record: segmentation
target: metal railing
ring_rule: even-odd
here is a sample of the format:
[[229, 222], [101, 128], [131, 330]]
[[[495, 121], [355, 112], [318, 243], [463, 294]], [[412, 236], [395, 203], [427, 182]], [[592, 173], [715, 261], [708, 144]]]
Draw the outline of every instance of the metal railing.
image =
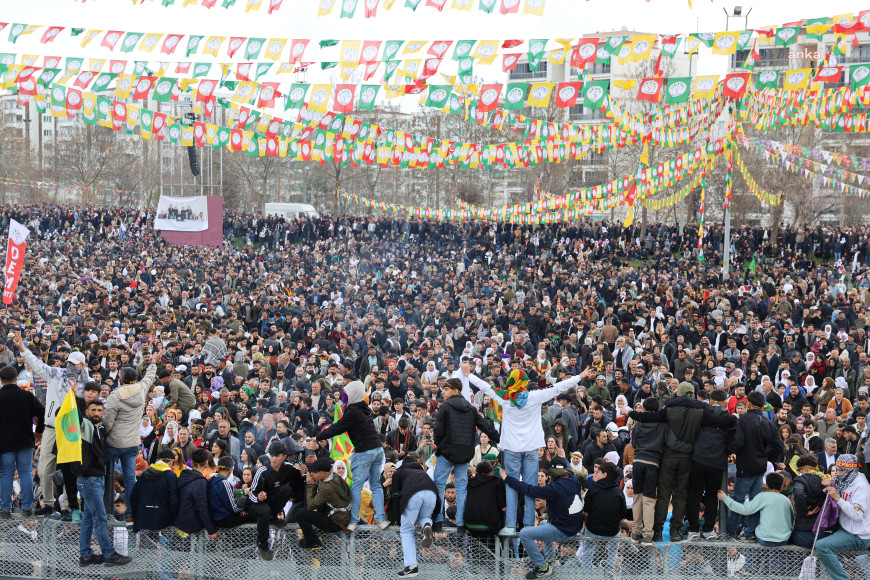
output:
[[[109, 529], [117, 551], [134, 558], [131, 564], [121, 567], [90, 566], [82, 569], [78, 562], [79, 526], [47, 519], [15, 519], [0, 521], [0, 578], [131, 578], [147, 580], [243, 580], [316, 578], [320, 580], [384, 580], [395, 576], [403, 566], [398, 525], [381, 531], [373, 527], [359, 527], [355, 533], [322, 534], [323, 548], [314, 551], [298, 548], [299, 531], [293, 526], [271, 529], [274, 560], [264, 561], [257, 556], [255, 528], [252, 524], [224, 531], [214, 543], [203, 533], [183, 537], [173, 529], [135, 534], [120, 524]], [[556, 576], [617, 578], [690, 578], [797, 579], [808, 550], [791, 546], [771, 549], [752, 544], [709, 541], [701, 541], [643, 547], [624, 538], [613, 540], [592, 540], [579, 536], [556, 547], [552, 560]], [[438, 580], [490, 580], [523, 578], [529, 568], [528, 559], [517, 559], [516, 541], [449, 533], [437, 535], [430, 549], [419, 549], [418, 562], [421, 576]], [[839, 554], [850, 578], [870, 578], [870, 553]], [[817, 579], [828, 577], [819, 566]]]

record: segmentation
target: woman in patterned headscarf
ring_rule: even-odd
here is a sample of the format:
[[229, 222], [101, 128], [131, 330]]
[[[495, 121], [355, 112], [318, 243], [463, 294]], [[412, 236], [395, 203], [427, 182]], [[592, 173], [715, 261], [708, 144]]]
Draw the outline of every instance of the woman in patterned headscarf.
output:
[[841, 454], [836, 461], [837, 475], [827, 489], [828, 494], [838, 507], [840, 529], [829, 536], [818, 540], [815, 547], [819, 558], [832, 580], [848, 580], [848, 576], [837, 557], [839, 551], [862, 551], [870, 547], [870, 519], [867, 514], [870, 509], [870, 487], [856, 456], [851, 454]]

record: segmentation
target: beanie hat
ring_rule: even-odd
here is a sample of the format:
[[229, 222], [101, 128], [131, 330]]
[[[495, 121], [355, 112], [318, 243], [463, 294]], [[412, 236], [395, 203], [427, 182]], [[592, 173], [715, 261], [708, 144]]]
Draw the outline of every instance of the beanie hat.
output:
[[677, 394], [681, 396], [694, 396], [694, 386], [688, 382], [684, 381], [679, 384], [677, 390]]

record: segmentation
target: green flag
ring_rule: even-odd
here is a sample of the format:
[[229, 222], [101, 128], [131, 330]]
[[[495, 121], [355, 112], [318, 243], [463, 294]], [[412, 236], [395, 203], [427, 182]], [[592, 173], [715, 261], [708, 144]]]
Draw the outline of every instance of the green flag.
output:
[[128, 53], [133, 51], [141, 38], [145, 33], [133, 32], [128, 32], [125, 36], [121, 43], [121, 52]]
[[338, 44], [339, 40], [330, 39], [326, 39], [319, 42], [319, 47], [324, 48], [334, 46]]
[[394, 58], [398, 53], [404, 41], [400, 40], [390, 40], [385, 42], [384, 47], [382, 60], [385, 62], [395, 59]]
[[673, 43], [663, 44], [662, 47], [662, 55], [669, 58], [674, 58], [677, 52], [682, 41], [682, 37], [677, 37]]
[[421, 2], [423, 0], [405, 0], [405, 7], [410, 8], [414, 11], [415, 11]]
[[249, 38], [244, 53], [244, 60], [254, 61], [259, 57], [266, 40], [265, 38]]
[[342, 2], [342, 6], [340, 18], [353, 18], [356, 9], [358, 4], [358, 0], [345, 0]]
[[192, 69], [192, 78], [202, 78], [208, 75], [210, 71], [211, 67], [211, 63], [194, 63]]
[[795, 42], [802, 27], [796, 26], [792, 26], [790, 27], [785, 27], [777, 28], [775, 34], [775, 46], [789, 46]]
[[28, 25], [21, 23], [15, 23], [10, 26], [9, 37], [8, 36], [9, 42], [14, 44], [18, 38], [26, 29]]
[[115, 79], [117, 75], [109, 73], [100, 73], [94, 81], [92, 87], [91, 85], [91, 90], [95, 92], [99, 92], [107, 90], [111, 82]]
[[459, 61], [459, 59], [470, 56], [473, 47], [476, 41], [474, 40], [461, 40], [456, 43], [451, 59]]
[[528, 94], [530, 86], [529, 83], [521, 82], [511, 83], [507, 84], [504, 100], [504, 109], [517, 111], [522, 110]]
[[704, 33], [698, 33], [697, 35], [700, 40], [703, 44], [709, 48], [712, 48], [715, 37], [715, 33], [709, 32]]
[[305, 83], [296, 83], [292, 84], [289, 92], [285, 96], [285, 110], [292, 109], [298, 109], [302, 108], [306, 96], [310, 85]]
[[154, 86], [152, 95], [152, 99], [158, 102], [169, 102], [171, 97], [176, 80], [172, 78], [165, 77], [158, 79]]
[[609, 80], [599, 80], [597, 81], [591, 81], [583, 83], [584, 103], [585, 107], [593, 109], [602, 107], [606, 101], [609, 85]]
[[257, 80], [263, 75], [268, 73], [275, 63], [268, 63], [262, 62], [264, 63], [257, 63], [256, 71], [255, 76], [255, 80]]
[[496, 0], [480, 0], [478, 7], [479, 10], [488, 14], [492, 13], [496, 3]]
[[[805, 27], [809, 28], [816, 25], [826, 25], [828, 20], [827, 18], [815, 18], [813, 19], [807, 19], [805, 23]], [[811, 33], [807, 30], [805, 34], [806, 39], [811, 40], [815, 40], [822, 41], [824, 34], [815, 34]]]
[[452, 87], [449, 85], [430, 85], [426, 103], [426, 107], [441, 108], [445, 108], [452, 91]]
[[754, 271], [755, 271], [756, 267], [756, 261], [754, 257], [753, 258], [750, 264], [749, 265], [749, 270]]
[[688, 101], [690, 94], [690, 90], [692, 77], [674, 77], [668, 79], [665, 95], [665, 104], [675, 104], [684, 103]]
[[358, 109], [361, 110], [373, 110], [380, 86], [381, 85], [362, 85], [361, 88]]
[[186, 56], [189, 57], [197, 52], [199, 44], [204, 37], [200, 35], [189, 35], [188, 40], [186, 51]]
[[743, 31], [738, 35], [737, 46], [737, 50], [744, 50], [750, 48], [749, 44], [753, 37], [752, 31]]
[[529, 48], [527, 52], [529, 69], [532, 71], [536, 71], [538, 65], [542, 59], [546, 48], [547, 39], [533, 39], [529, 41]]
[[761, 90], [767, 88], [778, 88], [778, 71], [764, 71], [758, 74], [755, 84], [756, 89]]
[[622, 47], [626, 40], [626, 36], [616, 36], [607, 38], [604, 45], [611, 56], [615, 56], [619, 54]]
[[402, 61], [396, 60], [391, 60], [389, 61], [384, 61], [384, 82], [389, 81], [398, 67]]
[[867, 86], [870, 81], [870, 65], [866, 64], [857, 64], [850, 67], [849, 77], [850, 79], [850, 85], [853, 90], [860, 87]]

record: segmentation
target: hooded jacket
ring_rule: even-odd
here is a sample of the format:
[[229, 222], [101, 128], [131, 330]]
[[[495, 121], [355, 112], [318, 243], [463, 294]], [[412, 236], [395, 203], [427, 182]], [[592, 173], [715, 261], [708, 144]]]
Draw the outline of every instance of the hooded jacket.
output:
[[133, 488], [130, 507], [134, 522], [133, 527], [134, 533], [143, 530], [158, 530], [171, 526], [175, 515], [179, 508], [179, 502], [177, 485], [178, 479], [170, 466], [159, 460], [146, 469]]
[[353, 381], [344, 387], [344, 391], [348, 396], [348, 401], [342, 418], [331, 426], [318, 433], [315, 438], [322, 441], [343, 433], [347, 433], [354, 447], [354, 452], [360, 453], [374, 449], [381, 448], [381, 441], [373, 423], [371, 410], [365, 402], [364, 397], [364, 384], [359, 381]]
[[[434, 518], [436, 514], [440, 513], [441, 505], [441, 500], [434, 482], [429, 476], [422, 464], [418, 463], [403, 462], [393, 475], [391, 490], [393, 496], [399, 496], [399, 515], [404, 512], [411, 497], [421, 491], [434, 491], [436, 498], [436, 503], [433, 514], [421, 514]], [[464, 398], [458, 397], [466, 402]]]
[[665, 423], [645, 423], [637, 422], [633, 428], [631, 434], [631, 444], [634, 450], [634, 461], [638, 461], [654, 465], [659, 465], [664, 449], [667, 426]]
[[602, 536], [614, 536], [619, 533], [619, 523], [625, 516], [626, 508], [625, 497], [622, 491], [616, 486], [616, 480], [607, 477], [596, 482], [591, 485], [585, 497], [586, 526], [589, 532]]
[[775, 426], [759, 409], [749, 409], [739, 420], [729, 451], [736, 454], [737, 477], [752, 477], [765, 475], [767, 467], [767, 462], [775, 463], [783, 451], [784, 446]]
[[213, 518], [218, 523], [242, 511], [243, 507], [236, 501], [233, 487], [225, 477], [216, 474], [211, 477], [208, 482], [209, 504]]
[[146, 395], [154, 381], [156, 374], [156, 366], [152, 363], [147, 368], [144, 378], [140, 382], [123, 385], [111, 392], [107, 399], [105, 414], [103, 421], [107, 431], [107, 444], [115, 448], [123, 448], [136, 447], [141, 443], [140, 430], [140, 425], [147, 398]]
[[[82, 397], [84, 392], [84, 386], [90, 379], [87, 369], [79, 370], [74, 368], [54, 367], [48, 365], [34, 355], [26, 347], [21, 351], [24, 362], [31, 367], [34, 374], [46, 381], [45, 407], [44, 424], [50, 428], [54, 428], [54, 422], [57, 414], [70, 387], [70, 381], [74, 379], [76, 388], [76, 396]], [[138, 434], [138, 424], [136, 430]]]
[[795, 516], [794, 529], [798, 531], [811, 531], [819, 513], [808, 515], [808, 511], [821, 507], [827, 495], [820, 476], [814, 473], [808, 473], [797, 476], [793, 481], [793, 492]]
[[[734, 424], [725, 428], [718, 428], [707, 425], [702, 426], [695, 443], [691, 459], [693, 463], [716, 469], [723, 470], [727, 469], [727, 456], [728, 448], [735, 432]], [[711, 409], [714, 414], [721, 416], [723, 420], [727, 420], [728, 414], [725, 408], [711, 404]]]
[[100, 477], [106, 474], [105, 441], [105, 428], [101, 423], [96, 425], [87, 417], [82, 420], [80, 427], [82, 447], [81, 451], [82, 457], [81, 463], [74, 463], [72, 468], [75, 475], [79, 477]]
[[208, 534], [212, 534], [219, 531], [211, 515], [208, 504], [208, 480], [198, 471], [191, 469], [184, 469], [178, 477], [178, 494], [179, 508], [173, 524], [177, 528], [187, 533], [195, 533], [205, 528]]
[[[583, 527], [584, 519], [584, 501], [582, 497], [582, 485], [579, 479], [571, 475], [564, 477], [559, 477], [546, 486], [541, 487], [533, 486], [509, 476], [505, 479], [505, 483], [519, 493], [529, 497], [546, 499], [548, 506], [549, 522], [567, 536], [577, 535]], [[619, 516], [614, 520], [617, 532], [619, 523], [622, 518], [622, 512], [611, 511], [608, 516], [612, 519], [615, 513]], [[622, 498], [624, 512], [624, 498], [620, 490], [615, 488]]]
[[484, 419], [467, 400], [460, 396], [453, 396], [446, 400], [439, 408], [435, 417], [434, 430], [434, 440], [436, 447], [436, 456], [443, 457], [452, 462], [461, 464], [470, 462], [474, 455], [475, 437], [477, 428], [488, 435], [494, 444], [498, 444], [498, 434], [493, 427], [491, 422]]
[[464, 517], [465, 525], [474, 530], [476, 526], [487, 526], [489, 534], [494, 534], [504, 526], [504, 510], [506, 506], [506, 488], [504, 483], [499, 477], [492, 475], [483, 475], [479, 474], [468, 480]]
[[350, 523], [351, 516], [349, 507], [351, 503], [351, 491], [346, 482], [335, 473], [331, 473], [326, 479], [306, 486], [306, 506], [308, 510], [319, 511], [327, 516], [337, 525], [345, 527]]

